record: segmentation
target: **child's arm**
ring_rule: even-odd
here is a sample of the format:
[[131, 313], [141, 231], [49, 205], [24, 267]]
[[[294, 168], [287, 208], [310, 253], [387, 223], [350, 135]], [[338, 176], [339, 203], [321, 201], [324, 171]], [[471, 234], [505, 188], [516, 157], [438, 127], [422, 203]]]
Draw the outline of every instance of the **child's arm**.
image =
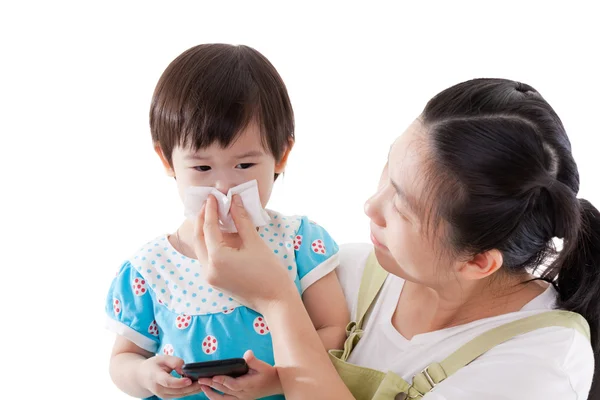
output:
[[121, 336], [117, 336], [114, 343], [110, 360], [109, 371], [111, 378], [116, 386], [125, 393], [133, 397], [140, 398], [145, 398], [153, 395], [139, 383], [139, 371], [143, 362], [153, 356], [153, 354], [139, 347], [130, 341]]
[[116, 386], [125, 393], [135, 398], [146, 398], [156, 395], [162, 398], [177, 398], [201, 392], [200, 384], [194, 384], [187, 378], [176, 378], [169, 373], [173, 370], [182, 373], [181, 368], [185, 362], [181, 359], [171, 356], [157, 356], [141, 348], [122, 336], [117, 336], [113, 348], [110, 361], [109, 373]]
[[346, 336], [346, 327], [350, 319], [343, 292], [335, 271], [334, 270], [306, 289], [303, 295], [303, 301], [309, 315], [317, 331], [326, 350], [337, 349], [342, 349]]
[[181, 367], [184, 361], [179, 358], [170, 356], [155, 356], [160, 344], [158, 336], [158, 327], [155, 320], [153, 300], [145, 280], [129, 261], [125, 261], [112, 283], [106, 298], [105, 309], [107, 316], [107, 328], [117, 334], [111, 355], [109, 372], [113, 381], [118, 388], [131, 396], [141, 398], [150, 397], [155, 394], [161, 397], [177, 398], [183, 395], [201, 392], [200, 386], [192, 383], [190, 379], [179, 379], [169, 374], [174, 370], [181, 374]]
[[317, 331], [326, 350], [343, 348], [344, 340], [346, 336], [346, 327], [349, 322], [349, 314], [344, 295], [336, 274], [335, 270], [339, 264], [339, 247], [335, 241], [323, 227], [311, 221], [306, 217], [302, 217], [300, 225], [295, 235], [294, 244], [296, 262], [300, 286], [302, 290], [302, 297], [304, 305]]

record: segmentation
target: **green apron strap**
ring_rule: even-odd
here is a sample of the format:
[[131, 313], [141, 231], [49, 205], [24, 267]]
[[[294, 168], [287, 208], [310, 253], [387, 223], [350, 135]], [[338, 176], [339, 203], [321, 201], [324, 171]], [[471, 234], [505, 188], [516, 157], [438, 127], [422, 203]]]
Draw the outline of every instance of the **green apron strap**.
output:
[[364, 319], [381, 289], [388, 274], [377, 262], [375, 255], [370, 253], [360, 284], [355, 322], [351, 322], [347, 328], [348, 337], [342, 350], [330, 350], [329, 355], [340, 376], [356, 398], [360, 400], [421, 399], [438, 384], [494, 347], [522, 334], [546, 327], [559, 326], [577, 330], [590, 340], [590, 329], [586, 320], [580, 314], [558, 310], [548, 311], [508, 323], [487, 331], [464, 345], [440, 363], [433, 363], [420, 373], [416, 374], [410, 384], [392, 372], [385, 373], [347, 363], [347, 359], [362, 336]]
[[339, 357], [342, 361], [346, 361], [362, 336], [363, 332], [362, 327], [366, 314], [371, 307], [381, 288], [388, 274], [378, 263], [374, 252], [371, 252], [368, 257], [366, 265], [362, 276], [358, 294], [357, 307], [357, 313], [355, 318], [346, 328], [347, 338], [345, 342], [343, 351]]
[[542, 328], [558, 326], [574, 329], [583, 334], [586, 338], [590, 339], [590, 329], [586, 320], [580, 314], [561, 310], [553, 310], [517, 320], [497, 327], [486, 332], [464, 345], [440, 363], [433, 363], [422, 372], [416, 375], [413, 379], [412, 386], [420, 393], [425, 394], [435, 386], [491, 349], [517, 336]]
[[358, 328], [361, 329], [364, 322], [364, 319], [368, 311], [371, 307], [389, 273], [381, 267], [378, 262], [374, 252], [370, 252], [361, 281], [358, 296], [357, 310], [356, 319]]

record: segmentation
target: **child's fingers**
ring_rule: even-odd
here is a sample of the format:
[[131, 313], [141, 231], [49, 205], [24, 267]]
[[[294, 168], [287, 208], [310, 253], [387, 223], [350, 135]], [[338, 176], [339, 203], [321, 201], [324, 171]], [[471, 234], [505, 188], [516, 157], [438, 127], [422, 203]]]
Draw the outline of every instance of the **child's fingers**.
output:
[[250, 370], [255, 370], [253, 371], [261, 372], [268, 369], [273, 368], [271, 365], [257, 358], [254, 354], [252, 350], [247, 350], [243, 357], [245, 359], [248, 366]]
[[184, 360], [178, 357], [165, 355], [163, 356], [159, 356], [158, 360], [160, 365], [166, 366], [167, 367], [173, 370], [176, 370], [179, 374], [181, 368], [184, 364]]
[[253, 368], [253, 364], [254, 364], [258, 361], [259, 361], [255, 356], [252, 350], [248, 350], [244, 353], [243, 357], [248, 365], [249, 368], [251, 369], [255, 369], [257, 368]]
[[[214, 377], [213, 380], [209, 386], [213, 389], [229, 395], [236, 396], [236, 394], [240, 391], [231, 388], [226, 385], [225, 385], [214, 380]], [[231, 380], [235, 380], [233, 378], [227, 377]]]
[[[208, 385], [216, 389], [225, 393], [232, 394], [240, 391], [244, 389], [239, 381], [240, 377], [236, 379], [228, 376], [215, 376], [212, 380], [212, 384]], [[224, 388], [228, 390], [222, 390], [221, 388]], [[215, 386], [218, 385], [219, 387]]]
[[161, 397], [166, 398], [179, 398], [195, 394], [202, 392], [201, 385], [197, 383], [193, 383], [189, 386], [184, 388], [165, 388], [161, 394]]
[[236, 398], [232, 396], [228, 395], [222, 395], [217, 393], [211, 388], [207, 386], [202, 386], [202, 392], [207, 396], [209, 400], [236, 400]]
[[165, 388], [174, 389], [179, 389], [187, 387], [191, 385], [192, 381], [188, 378], [177, 378], [163, 371], [163, 373], [156, 377], [156, 383]]
[[202, 385], [206, 386], [210, 386], [212, 383], [212, 378], [199, 378], [197, 382]]

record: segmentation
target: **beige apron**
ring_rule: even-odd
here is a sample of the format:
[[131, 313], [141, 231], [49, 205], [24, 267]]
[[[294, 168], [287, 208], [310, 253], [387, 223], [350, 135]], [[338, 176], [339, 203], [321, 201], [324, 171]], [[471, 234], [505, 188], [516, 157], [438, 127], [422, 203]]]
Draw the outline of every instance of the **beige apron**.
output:
[[372, 306], [388, 274], [377, 262], [373, 252], [368, 258], [359, 289], [356, 322], [351, 322], [347, 328], [347, 339], [342, 350], [333, 350], [329, 352], [330, 358], [343, 381], [357, 400], [391, 400], [420, 399], [437, 385], [461, 368], [467, 365], [492, 348], [516, 336], [538, 329], [553, 326], [559, 326], [576, 329], [590, 339], [590, 334], [588, 322], [580, 315], [572, 312], [556, 310], [545, 312], [508, 323], [487, 331], [461, 347], [445, 359], [438, 363], [433, 363], [412, 378], [412, 385], [391, 371], [386, 373], [348, 363], [347, 359], [363, 335], [362, 327], [365, 316]]

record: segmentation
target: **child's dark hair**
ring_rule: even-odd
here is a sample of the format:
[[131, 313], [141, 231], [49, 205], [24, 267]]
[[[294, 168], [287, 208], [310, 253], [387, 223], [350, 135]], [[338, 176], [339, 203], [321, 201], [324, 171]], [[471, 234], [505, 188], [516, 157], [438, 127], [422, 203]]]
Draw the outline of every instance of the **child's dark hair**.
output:
[[[579, 174], [563, 124], [556, 113], [540, 94], [529, 85], [502, 79], [474, 79], [448, 88], [429, 101], [421, 116], [426, 132], [426, 142], [430, 148], [429, 181], [434, 182], [431, 194], [445, 200], [438, 202], [434, 214], [448, 223], [448, 246], [458, 254], [477, 254], [496, 248], [503, 254], [503, 270], [511, 274], [539, 270], [543, 279], [554, 284], [559, 294], [557, 308], [576, 312], [585, 317], [591, 328], [592, 345], [597, 359], [596, 379], [589, 398], [600, 398], [599, 374], [600, 360], [600, 213], [590, 202], [577, 198], [579, 187]], [[554, 237], [563, 239], [562, 250], [557, 254], [553, 244]], [[542, 263], [551, 255], [556, 256], [546, 268]]]
[[189, 146], [196, 151], [216, 143], [224, 147], [229, 146], [249, 123], [254, 122], [260, 125], [264, 149], [269, 150], [276, 160], [280, 160], [290, 142], [294, 140], [294, 115], [285, 84], [273, 65], [258, 51], [248, 46], [223, 44], [203, 44], [188, 49], [171, 62], [158, 81], [152, 100], [150, 112], [150, 126], [153, 142], [159, 144], [168, 162], [172, 163], [172, 152], [175, 146]]

